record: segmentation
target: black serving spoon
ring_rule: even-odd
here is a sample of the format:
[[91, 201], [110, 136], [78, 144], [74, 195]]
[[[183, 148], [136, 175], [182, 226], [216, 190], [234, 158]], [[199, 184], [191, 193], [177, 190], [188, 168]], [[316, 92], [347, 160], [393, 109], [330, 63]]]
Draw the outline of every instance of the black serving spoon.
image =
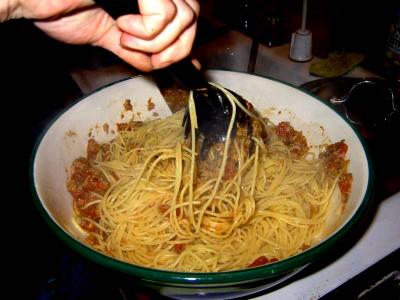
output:
[[[168, 73], [179, 85], [192, 92], [197, 118], [198, 132], [202, 136], [203, 140], [200, 152], [200, 158], [204, 160], [210, 148], [215, 144], [226, 141], [226, 136], [231, 119], [233, 107], [232, 103], [227, 94], [207, 81], [201, 72], [193, 65], [189, 56], [176, 63], [169, 66], [161, 71]], [[139, 13], [138, 3], [134, 0], [120, 0], [116, 1], [110, 0], [95, 0], [96, 4], [103, 8], [109, 14], [115, 19], [122, 15]], [[231, 138], [235, 138], [237, 126], [245, 127], [248, 134], [251, 135], [252, 131], [250, 117], [242, 110], [238, 108], [233, 129], [231, 134]], [[185, 137], [190, 132], [191, 126], [189, 119], [189, 110], [187, 107], [183, 123], [185, 130]], [[243, 106], [247, 108], [251, 106], [244, 98], [230, 91]], [[163, 80], [157, 71], [151, 73], [156, 82]]]

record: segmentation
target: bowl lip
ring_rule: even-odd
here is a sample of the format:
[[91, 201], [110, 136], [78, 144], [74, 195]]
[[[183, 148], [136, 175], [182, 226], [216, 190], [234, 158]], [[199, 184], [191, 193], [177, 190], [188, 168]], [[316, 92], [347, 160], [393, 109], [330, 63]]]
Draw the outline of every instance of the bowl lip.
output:
[[87, 94], [80, 97], [55, 116], [43, 130], [37, 139], [32, 151], [29, 166], [29, 182], [33, 200], [38, 211], [41, 216], [53, 232], [68, 246], [90, 260], [101, 265], [147, 281], [152, 281], [165, 284], [182, 285], [207, 285], [222, 284], [226, 285], [261, 280], [275, 277], [289, 273], [294, 270], [320, 258], [330, 250], [332, 245], [344, 238], [347, 234], [361, 219], [372, 205], [375, 181], [374, 170], [371, 157], [364, 139], [357, 128], [343, 116], [336, 111], [324, 100], [292, 84], [266, 76], [239, 71], [235, 71], [224, 69], [208, 69], [207, 72], [219, 71], [243, 74], [263, 78], [283, 84], [306, 94], [326, 106], [346, 122], [357, 136], [365, 153], [368, 166], [368, 183], [363, 199], [351, 218], [337, 231], [324, 241], [300, 253], [277, 262], [257, 267], [232, 271], [201, 273], [177, 272], [148, 268], [135, 265], [112, 258], [93, 249], [74, 238], [52, 219], [44, 207], [36, 190], [34, 174], [35, 160], [39, 146], [49, 130], [58, 119], [72, 107], [88, 97], [112, 85], [147, 75], [140, 75], [124, 78], [100, 87]]

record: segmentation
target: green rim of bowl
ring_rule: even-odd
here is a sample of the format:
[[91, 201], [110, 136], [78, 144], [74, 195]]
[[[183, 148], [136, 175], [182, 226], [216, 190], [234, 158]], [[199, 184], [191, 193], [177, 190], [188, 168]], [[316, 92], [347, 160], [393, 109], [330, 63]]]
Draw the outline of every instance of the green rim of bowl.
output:
[[[54, 221], [47, 212], [38, 196], [35, 186], [34, 173], [35, 157], [42, 140], [53, 124], [57, 121], [59, 117], [77, 103], [89, 96], [109, 86], [123, 81], [132, 79], [132, 77], [126, 78], [109, 84], [97, 89], [91, 93], [80, 98], [56, 116], [53, 120], [43, 131], [37, 140], [32, 152], [29, 169], [30, 185], [33, 199], [40, 214], [49, 226], [60, 239], [70, 247], [85, 257], [99, 264], [114, 270], [117, 270], [135, 277], [145, 280], [165, 284], [190, 286], [203, 285], [228, 285], [272, 278], [287, 274], [321, 257], [329, 251], [333, 245], [339, 242], [360, 221], [362, 216], [365, 215], [371, 205], [374, 187], [374, 174], [370, 156], [365, 141], [357, 129], [344, 117], [336, 111], [322, 99], [295, 86], [279, 80], [260, 75], [248, 74], [278, 82], [296, 89], [308, 95], [327, 106], [336, 114], [344, 120], [353, 130], [361, 143], [367, 158], [368, 166], [368, 180], [367, 189], [360, 205], [354, 214], [348, 222], [334, 234], [321, 243], [296, 255], [274, 263], [255, 268], [224, 272], [200, 273], [173, 272], [137, 266], [112, 258], [94, 250], [75, 239]], [[223, 71], [247, 74], [246, 72], [234, 71], [219, 69], [209, 71]]]

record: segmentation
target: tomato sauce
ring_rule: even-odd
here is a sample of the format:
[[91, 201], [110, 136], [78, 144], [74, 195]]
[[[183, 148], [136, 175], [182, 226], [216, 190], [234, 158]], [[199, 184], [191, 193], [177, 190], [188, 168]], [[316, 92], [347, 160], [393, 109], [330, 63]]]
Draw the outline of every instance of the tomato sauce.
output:
[[280, 122], [275, 128], [275, 132], [279, 140], [281, 140], [289, 149], [294, 158], [302, 158], [308, 151], [307, 141], [302, 132], [296, 130], [291, 126], [289, 122]]
[[274, 258], [269, 259], [265, 256], [260, 256], [249, 265], [249, 267], [255, 267], [263, 265], [274, 262], [278, 261], [278, 259]]
[[338, 184], [340, 191], [342, 195], [342, 200], [347, 202], [351, 190], [353, 179], [353, 175], [347, 172], [349, 162], [346, 158], [348, 147], [344, 140], [338, 142], [327, 146], [324, 152], [320, 153], [320, 158], [322, 159], [324, 168], [327, 170], [328, 176], [335, 177], [339, 177]]
[[[90, 219], [96, 221], [99, 219], [99, 213], [97, 204], [87, 205], [94, 200], [97, 194], [103, 195], [107, 190], [111, 186], [101, 171], [91, 165], [90, 160], [82, 157], [80, 157], [73, 161], [71, 168], [71, 172], [70, 177], [67, 183], [67, 188], [73, 197], [73, 207], [78, 216]], [[89, 140], [88, 147], [88, 157], [92, 157], [100, 151], [100, 146], [98, 147], [94, 143]], [[96, 227], [89, 220], [82, 220], [80, 225], [84, 229], [90, 232], [96, 232]]]

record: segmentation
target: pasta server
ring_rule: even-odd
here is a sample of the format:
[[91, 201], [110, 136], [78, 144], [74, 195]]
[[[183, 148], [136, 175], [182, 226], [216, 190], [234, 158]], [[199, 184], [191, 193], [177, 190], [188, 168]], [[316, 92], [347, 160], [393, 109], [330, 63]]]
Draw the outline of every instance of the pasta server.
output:
[[[214, 144], [225, 142], [227, 138], [227, 132], [231, 122], [232, 110], [236, 110], [236, 116], [230, 134], [230, 138], [235, 138], [236, 132], [238, 127], [244, 128], [246, 133], [250, 136], [253, 132], [251, 118], [241, 109], [236, 109], [232, 103], [232, 95], [240, 102], [242, 107], [252, 111], [252, 105], [242, 97], [228, 90], [223, 90], [215, 85], [209, 83], [198, 69], [193, 65], [189, 56], [176, 63], [169, 66], [162, 70], [158, 70], [151, 73], [156, 82], [164, 81], [166, 74], [175, 80], [179, 85], [192, 92], [193, 100], [195, 108], [197, 123], [197, 133], [202, 139], [200, 154], [201, 159], [205, 158], [209, 150]], [[125, 14], [135, 14], [139, 13], [137, 1], [127, 0], [119, 0], [117, 6], [115, 1], [109, 0], [96, 0], [94, 1], [115, 19]], [[185, 129], [185, 136], [188, 136], [191, 128], [191, 123], [189, 119], [189, 107], [187, 107], [183, 122]]]

